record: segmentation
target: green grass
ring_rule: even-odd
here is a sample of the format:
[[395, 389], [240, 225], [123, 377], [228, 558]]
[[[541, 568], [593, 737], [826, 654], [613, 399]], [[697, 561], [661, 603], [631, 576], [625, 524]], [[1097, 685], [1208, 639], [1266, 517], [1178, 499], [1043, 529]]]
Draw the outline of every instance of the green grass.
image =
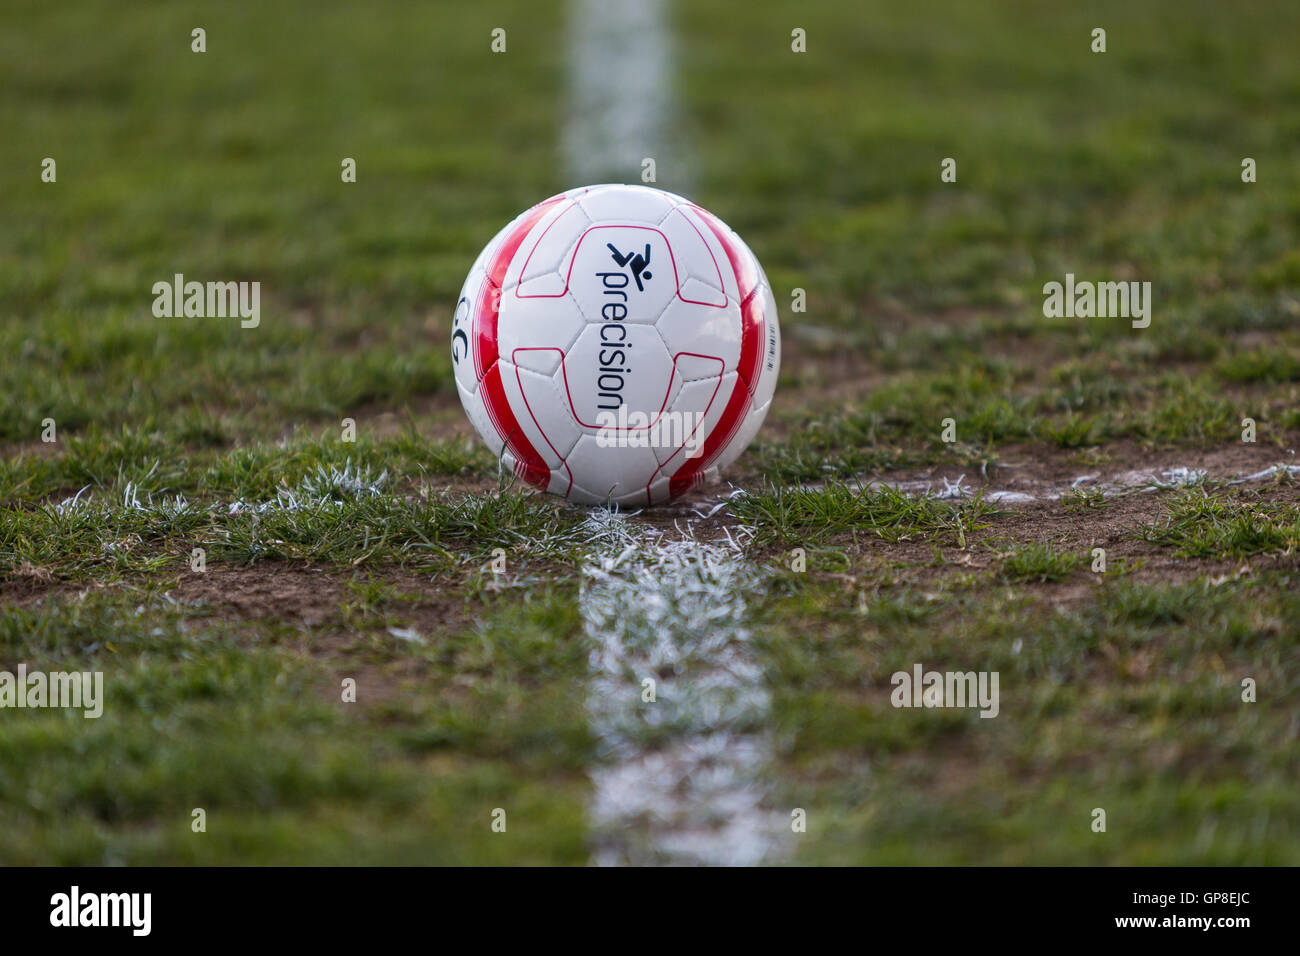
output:
[[1277, 347], [1239, 352], [1218, 363], [1217, 372], [1227, 382], [1291, 382], [1300, 380], [1300, 356], [1293, 352]]
[[1048, 544], [1031, 544], [1022, 546], [1013, 546], [999, 553], [1001, 564], [1000, 576], [1006, 581], [1016, 583], [1039, 583], [1063, 580], [1086, 562], [1083, 554], [1059, 550]]
[[[1208, 376], [1193, 379], [1165, 372], [1127, 380], [1098, 362], [1086, 368], [1074, 360], [1052, 370], [1051, 381], [1035, 386], [1034, 369], [976, 360], [942, 373], [897, 377], [848, 409], [824, 411], [809, 421], [798, 410], [790, 415], [798, 427], [785, 442], [762, 445], [761, 475], [775, 481], [805, 481], [830, 475], [846, 477], [881, 468], [951, 462], [976, 464], [997, 458], [997, 447], [1027, 443], [1062, 449], [1104, 446], [1120, 440], [1158, 447], [1210, 448], [1241, 440], [1243, 417], [1256, 419], [1258, 441], [1285, 448], [1292, 439], [1293, 386], [1279, 384], [1259, 396], [1235, 398], [1224, 395], [1221, 385]], [[943, 421], [953, 418], [956, 442], [942, 441]]]
[[203, 548], [209, 561], [232, 567], [247, 567], [261, 561], [301, 561], [355, 567], [365, 564], [435, 570], [486, 557], [497, 547], [516, 557], [573, 559], [587, 539], [580, 532], [581, 515], [531, 494], [510, 490], [494, 494], [430, 494], [409, 498], [368, 490], [320, 489], [309, 480], [265, 502], [196, 504], [178, 496], [143, 500], [131, 488], [124, 499], [106, 501], [84, 496], [66, 504], [0, 509], [0, 569], [12, 573], [25, 566], [57, 570], [71, 577], [140, 573], [186, 567], [192, 548]]
[[1192, 490], [1169, 503], [1163, 517], [1142, 527], [1138, 533], [1142, 540], [1173, 549], [1180, 556], [1191, 558], [1242, 558], [1265, 554], [1294, 555], [1300, 548], [1300, 504], [1258, 500], [1258, 496], [1230, 497], [1212, 494], [1204, 490]]
[[[749, 6], [673, 2], [674, 148], [656, 151], [659, 185], [697, 200], [734, 226], [763, 262], [781, 312], [786, 358], [768, 426], [728, 475], [743, 491], [699, 535], [737, 534], [761, 569], [745, 612], [772, 711], [759, 729], [775, 755], [764, 771], [772, 808], [805, 807], [811, 825], [787, 858], [797, 863], [1300, 863], [1294, 746], [1299, 516], [1291, 481], [1107, 497], [1082, 489], [1022, 520], [980, 498], [936, 501], [878, 486], [939, 465], [975, 484], [1024, 463], [1058, 473], [1243, 453], [1241, 420], [1252, 417], [1271, 464], [1300, 444], [1300, 169], [1297, 165], [1300, 7], [1280, 2], [1105, 3], [1075, 10], [1021, 0], [990, 7], [937, 0], [860, 12], [837, 0]], [[446, 347], [455, 295], [481, 246], [524, 207], [573, 184], [562, 162], [570, 26], [554, 7], [515, 0], [467, 9], [394, 2], [373, 17], [342, 1], [166, 5], [112, 14], [94, 3], [11, 0], [0, 46], [0, 669], [102, 669], [110, 698], [100, 721], [61, 711], [0, 711], [0, 863], [584, 863], [590, 855], [590, 772], [604, 761], [586, 712], [591, 650], [578, 605], [592, 534], [584, 512], [513, 486], [463, 422]], [[1001, 716], [890, 708], [889, 675], [915, 665], [1002, 674]], [[1065, 276], [1152, 281], [1153, 320], [1044, 318], [1042, 285]], [[190, 280], [260, 281], [262, 322], [152, 317], [152, 284], [181, 272]], [[216, 587], [189, 598], [193, 548], [231, 589], [252, 590], [262, 612], [244, 610]], [[277, 574], [322, 577], [310, 620], [276, 592]], [[1144, 549], [1136, 559], [1112, 545], [1109, 573], [1087, 572], [1092, 531]], [[671, 535], [693, 515], [630, 518]], [[338, 700], [343, 675], [359, 674], [359, 703]], [[1090, 29], [1106, 26], [1110, 52], [1089, 53]], [[1088, 829], [1094, 806], [1108, 808], [1108, 834]], [[1240, 182], [1241, 157], [1258, 160], [1258, 183]], [[489, 52], [494, 27], [508, 30], [508, 54]], [[190, 29], [202, 25], [209, 52], [190, 53]], [[195, 806], [209, 811], [206, 835], [188, 828]], [[340, 182], [342, 158], [357, 159], [358, 182]], [[793, 27], [807, 30], [808, 53], [789, 50]], [[1258, 681], [1258, 703], [1240, 702], [1244, 677]], [[508, 810], [508, 834], [489, 829], [495, 807]], [[44, 157], [57, 159], [57, 183], [39, 181]], [[940, 160], [952, 156], [959, 181], [940, 182]], [[485, 567], [498, 547], [507, 552], [506, 575]], [[788, 310], [794, 288], [806, 290], [807, 312]]]
[[[390, 405], [451, 387], [445, 342], [450, 307], [475, 250], [520, 210], [555, 191], [554, 120], [563, 80], [556, 61], [561, 23], [550, 13], [523, 3], [449, 16], [404, 3], [378, 17], [360, 18], [347, 3], [231, 4], [219, 9], [184, 3], [120, 18], [87, 3], [47, 12], [40, 3], [19, 3], [9, 13], [29, 26], [0, 38], [0, 115], [8, 132], [1, 150], [0, 352], [18, 359], [0, 366], [0, 441], [35, 441], [47, 415], [66, 431], [154, 422], [171, 436], [206, 415], [232, 436], [273, 434], [294, 421], [339, 417], [371, 402]], [[262, 321], [255, 330], [221, 319], [154, 319], [152, 285], [179, 272], [191, 280], [260, 280]], [[504, 57], [489, 52], [489, 30], [508, 22], [514, 42]], [[208, 32], [208, 53], [190, 52], [190, 30], [201, 23]], [[57, 161], [57, 183], [40, 182], [41, 159]], [[357, 160], [357, 183], [341, 182], [342, 158]], [[483, 135], [464, 135], [492, 113], [498, 117]]]
[[[1274, 743], [1291, 717], [1282, 700], [1295, 691], [1295, 638], [1287, 624], [1300, 609], [1293, 573], [1208, 587], [1202, 584], [1155, 586], [1123, 580], [1099, 582], [1094, 598], [1066, 612], [1024, 595], [963, 593], [911, 599], [921, 614], [860, 614], [845, 605], [838, 581], [808, 579], [768, 600], [762, 645], [784, 747], [780, 776], [783, 798], [808, 810], [810, 825], [798, 862], [849, 864], [952, 863], [1296, 863], [1297, 807], [1289, 792], [1296, 757]], [[889, 675], [916, 662], [930, 669], [999, 671], [1001, 706], [997, 719], [981, 720], [973, 711], [893, 709], [889, 702]], [[791, 642], [788, 634], [814, 615], [820, 621], [817, 641]], [[1268, 692], [1253, 704], [1242, 702], [1240, 681], [1248, 676]], [[1095, 806], [1108, 810], [1108, 833], [1096, 834], [1089, 827]]]
[[[2, 855], [8, 864], [275, 863], [581, 863], [584, 858], [581, 773], [590, 747], [580, 701], [563, 688], [586, 671], [571, 592], [538, 594], [525, 606], [500, 598], [474, 604], [494, 621], [430, 634], [427, 648], [379, 638], [334, 660], [301, 653], [302, 635], [284, 621], [232, 625], [168, 603], [157, 592], [54, 599], [39, 609], [0, 611], [0, 660], [23, 659], [32, 670], [101, 670], [106, 674], [104, 716], [85, 720], [79, 711], [29, 711], [0, 738], [0, 823], [9, 835]], [[364, 675], [398, 663], [417, 676], [414, 688], [381, 687]], [[342, 703], [341, 680], [358, 675], [358, 703]], [[507, 809], [507, 834], [491, 831], [492, 810]], [[207, 833], [191, 832], [193, 809], [207, 811]]]
[[817, 490], [775, 487], [734, 498], [730, 509], [744, 522], [753, 528], [760, 543], [778, 542], [783, 544], [816, 543], [857, 532], [893, 543], [908, 541], [935, 541], [965, 548], [967, 533], [988, 526], [980, 521], [995, 510], [981, 498], [952, 502], [906, 494], [889, 487], [852, 487], [835, 481]]

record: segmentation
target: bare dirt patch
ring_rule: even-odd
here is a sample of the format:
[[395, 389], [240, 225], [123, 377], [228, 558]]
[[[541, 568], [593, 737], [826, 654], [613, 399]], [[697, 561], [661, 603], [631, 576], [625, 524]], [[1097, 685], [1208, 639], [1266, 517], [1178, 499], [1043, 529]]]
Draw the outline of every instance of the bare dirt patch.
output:
[[[875, 536], [867, 529], [842, 534], [812, 550], [808, 557], [809, 570], [820, 570], [842, 578], [849, 593], [882, 588], [912, 587], [930, 589], [946, 586], [982, 588], [995, 587], [1033, 595], [1064, 608], [1092, 598], [1094, 587], [1104, 576], [1092, 570], [1093, 548], [1105, 549], [1107, 575], [1123, 574], [1127, 579], [1148, 584], [1178, 583], [1196, 579], [1223, 580], [1297, 565], [1295, 555], [1265, 554], [1223, 559], [1185, 558], [1166, 548], [1141, 540], [1136, 531], [1164, 515], [1166, 497], [1174, 492], [1167, 490], [1135, 493], [1107, 500], [1102, 507], [1080, 507], [1049, 500], [1004, 506], [980, 522], [989, 526], [967, 534], [967, 548], [925, 540], [891, 542]], [[1078, 566], [1061, 579], [1019, 581], [1005, 572], [1005, 556], [1031, 544], [1078, 557]], [[763, 548], [753, 556], [776, 568], [787, 565], [789, 546]], [[1300, 501], [1300, 484], [1267, 487], [1262, 494], [1269, 500]], [[826, 548], [844, 549], [847, 560], [817, 553]]]
[[[850, 485], [888, 484], [910, 493], [943, 495], [959, 486], [967, 493], [983, 491], [1005, 506], [1037, 500], [1052, 500], [1068, 496], [1075, 487], [1086, 490], [1100, 487], [1110, 492], [1148, 486], [1154, 489], [1175, 485], [1202, 471], [1209, 480], [1235, 480], [1251, 476], [1278, 465], [1289, 466], [1300, 464], [1292, 450], [1273, 445], [1234, 443], [1194, 449], [1150, 449], [1134, 443], [1111, 443], [1103, 449], [1068, 451], [1044, 445], [1010, 445], [999, 448], [997, 460], [983, 467], [967, 463], [939, 464], [866, 473], [845, 481]], [[1270, 479], [1260, 479], [1255, 484], [1267, 484]], [[711, 490], [726, 490], [725, 483]]]
[[187, 573], [180, 576], [169, 592], [176, 600], [186, 604], [199, 601], [211, 606], [218, 614], [253, 619], [273, 617], [311, 627], [320, 626], [336, 614], [347, 593], [346, 578], [318, 569], [263, 563], [240, 569], [210, 569], [202, 573]]
[[[358, 705], [390, 699], [403, 688], [430, 675], [424, 660], [400, 652], [404, 639], [392, 635], [380, 620], [356, 614], [350, 619], [346, 609], [362, 600], [349, 583], [367, 580], [367, 574], [344, 574], [319, 568], [265, 563], [239, 569], [211, 569], [203, 574], [184, 573], [168, 593], [181, 603], [202, 602], [220, 617], [298, 626], [300, 635], [294, 647], [326, 667], [330, 676], [319, 683], [320, 693], [329, 701], [339, 701], [342, 678], [352, 678], [356, 683]], [[417, 635], [421, 643], [436, 643], [439, 634], [468, 625], [471, 618], [460, 590], [437, 587], [427, 577], [391, 570], [374, 576], [399, 596], [384, 611], [403, 622], [398, 632]]]
[[[1068, 491], [1073, 483], [1089, 476], [1096, 482], [1128, 476], [1128, 484], [1148, 475], [1156, 479], [1179, 468], [1205, 471], [1212, 478], [1238, 478], [1253, 474], [1275, 465], [1296, 463], [1294, 451], [1273, 445], [1238, 442], [1193, 449], [1153, 449], [1127, 442], [1116, 442], [1095, 450], [1070, 452], [1043, 446], [1016, 445], [1000, 448], [998, 462], [989, 469], [985, 481], [1007, 489], [1032, 491], [1048, 487], [1059, 492]], [[924, 473], [933, 480], [943, 476], [953, 479], [967, 470], [959, 467], [938, 466]]]
[[20, 567], [7, 576], [0, 576], [0, 606], [29, 607], [55, 595], [67, 595], [83, 593], [88, 590], [101, 588], [105, 585], [97, 583], [90, 584], [62, 581], [49, 569], [32, 565], [24, 561]]
[[[432, 635], [465, 622], [469, 617], [460, 588], [447, 589], [427, 577], [393, 569], [376, 572], [346, 574], [336, 571], [290, 564], [264, 562], [242, 569], [209, 569], [206, 573], [182, 573], [168, 593], [182, 603], [201, 601], [220, 615], [253, 620], [274, 619], [309, 628], [337, 628], [346, 621], [345, 607], [361, 603], [362, 595], [348, 585], [373, 579], [397, 594], [391, 609], [419, 633]], [[365, 624], [356, 624], [356, 630], [365, 631]]]

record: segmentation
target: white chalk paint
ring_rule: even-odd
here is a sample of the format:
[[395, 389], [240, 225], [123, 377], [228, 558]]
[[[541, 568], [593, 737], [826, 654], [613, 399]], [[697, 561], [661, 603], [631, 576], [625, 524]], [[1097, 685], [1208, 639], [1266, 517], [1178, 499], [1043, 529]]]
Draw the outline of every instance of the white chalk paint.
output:
[[[761, 670], [751, 651], [746, 623], [746, 598], [762, 581], [733, 538], [704, 544], [687, 533], [671, 538], [607, 512], [597, 511], [589, 518], [596, 546], [581, 584], [581, 612], [592, 649], [588, 712], [600, 749], [590, 810], [594, 862], [604, 865], [647, 864], [751, 865], [768, 858], [780, 842], [783, 821], [765, 809], [763, 776], [771, 755], [765, 724], [771, 706]], [[655, 702], [643, 701], [643, 680], [655, 680]]]
[[570, 185], [603, 182], [640, 182], [643, 158], [651, 157], [670, 175], [674, 189], [683, 189], [683, 156], [672, 145], [671, 37], [665, 0], [571, 0], [568, 30], [569, 104], [562, 145]]

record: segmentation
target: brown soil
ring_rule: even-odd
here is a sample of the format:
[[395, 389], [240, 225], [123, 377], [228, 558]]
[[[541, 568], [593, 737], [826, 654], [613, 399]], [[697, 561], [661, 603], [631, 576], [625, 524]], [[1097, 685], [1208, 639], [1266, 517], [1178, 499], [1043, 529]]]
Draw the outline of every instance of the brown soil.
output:
[[[420, 658], [391, 652], [403, 642], [370, 619], [348, 624], [344, 607], [361, 599], [347, 584], [366, 576], [267, 561], [249, 567], [180, 574], [168, 594], [181, 603], [203, 602], [222, 618], [277, 621], [299, 628], [298, 651], [325, 664], [331, 675], [319, 685], [325, 700], [339, 701], [341, 679], [349, 677], [357, 681], [357, 705], [391, 698], [395, 689], [428, 675]], [[376, 575], [405, 598], [391, 608], [394, 617], [423, 637], [426, 645], [435, 644], [439, 634], [465, 626], [470, 618], [461, 594], [434, 585], [428, 578], [393, 569]]]

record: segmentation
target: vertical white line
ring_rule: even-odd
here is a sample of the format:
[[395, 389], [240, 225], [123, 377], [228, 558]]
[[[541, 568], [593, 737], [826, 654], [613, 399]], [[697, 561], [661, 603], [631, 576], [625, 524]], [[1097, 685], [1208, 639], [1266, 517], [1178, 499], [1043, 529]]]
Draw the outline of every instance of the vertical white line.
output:
[[[600, 750], [590, 814], [595, 846], [592, 860], [600, 865], [655, 864], [753, 865], [765, 859], [777, 845], [782, 821], [763, 808], [763, 774], [772, 754], [765, 728], [771, 703], [747, 639], [745, 597], [759, 582], [759, 576], [734, 543], [706, 544], [687, 538], [666, 542], [619, 516], [595, 511], [591, 520], [600, 547], [584, 574], [580, 604], [591, 651], [592, 681], [587, 705]], [[655, 681], [655, 701], [643, 700], [643, 680]]]
[[682, 188], [681, 163], [671, 144], [671, 47], [665, 0], [571, 0], [568, 32], [569, 108], [563, 139], [565, 166], [573, 186], [601, 182], [638, 182], [643, 158], [650, 157], [674, 170], [673, 188]]
[[[590, 520], [597, 547], [581, 583], [581, 609], [592, 652], [588, 712], [600, 749], [590, 814], [594, 838], [593, 861], [600, 864], [685, 863], [731, 865], [756, 864], [770, 855], [782, 824], [763, 808], [762, 774], [771, 757], [765, 727], [771, 704], [749, 645], [744, 598], [759, 580], [735, 543], [705, 544], [686, 538], [666, 543], [617, 515], [596, 511]], [[569, 31], [569, 112], [562, 142], [569, 184], [639, 181], [644, 158], [655, 159], [657, 177], [669, 177], [674, 189], [686, 189], [687, 165], [673, 128], [672, 53], [665, 0], [571, 0]], [[642, 701], [642, 681], [655, 680], [655, 702]]]

